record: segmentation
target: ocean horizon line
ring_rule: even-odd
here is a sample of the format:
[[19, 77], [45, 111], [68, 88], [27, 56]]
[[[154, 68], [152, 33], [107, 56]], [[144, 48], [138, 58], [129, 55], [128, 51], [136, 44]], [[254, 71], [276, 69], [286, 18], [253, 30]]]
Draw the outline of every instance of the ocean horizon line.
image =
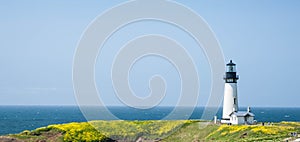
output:
[[[120, 105], [108, 105], [104, 106], [96, 105], [81, 105], [83, 106], [75, 105], [59, 105], [45, 104], [47, 105], [33, 104], [28, 105], [26, 104], [19, 104], [21, 105], [15, 104], [6, 104], [4, 105], [0, 105], [0, 107], [4, 107], [17, 106], [23, 106], [40, 107], [122, 107], [131, 108], [135, 108], [135, 107]], [[300, 106], [250, 106], [252, 108], [300, 108]], [[191, 108], [195, 106], [170, 106], [164, 105], [166, 106], [155, 106], [151, 108], [164, 107], [174, 107], [172, 108], [179, 107]], [[197, 108], [217, 108], [215, 107], [199, 106], [194, 107]], [[247, 108], [248, 106], [240, 106], [240, 108]], [[220, 107], [216, 107], [219, 108], [223, 108], [221, 105]], [[140, 105], [139, 107], [141, 107]], [[136, 109], [138, 109], [137, 107]], [[149, 109], [151, 109], [150, 107]]]

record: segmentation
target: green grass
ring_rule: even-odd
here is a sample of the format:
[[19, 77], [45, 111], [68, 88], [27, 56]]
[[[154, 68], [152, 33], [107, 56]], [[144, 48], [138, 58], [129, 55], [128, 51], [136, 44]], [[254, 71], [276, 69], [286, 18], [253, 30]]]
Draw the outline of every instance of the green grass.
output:
[[300, 133], [300, 122], [288, 122], [274, 123], [274, 125], [265, 126], [257, 125], [239, 125], [235, 126], [221, 125], [216, 125], [206, 121], [189, 120], [189, 121], [180, 120], [172, 121], [152, 120], [154, 121], [96, 121], [76, 123], [61, 124], [51, 125], [31, 131], [27, 130], [19, 134], [9, 135], [7, 137], [13, 137], [25, 141], [39, 141], [43, 140], [56, 142], [69, 141], [84, 141], [88, 142], [120, 140], [125, 141], [136, 141], [139, 137], [148, 140], [160, 140], [164, 142], [201, 141], [254, 141], [282, 141], [286, 138], [291, 137], [288, 135], [292, 132], [296, 132]]
[[194, 121], [194, 123], [192, 123], [185, 125], [168, 137], [162, 140], [165, 142], [182, 142], [183, 140], [188, 142], [197, 141], [205, 141], [206, 136], [210, 134], [212, 132], [218, 129], [219, 126], [217, 125], [212, 124], [208, 122]]

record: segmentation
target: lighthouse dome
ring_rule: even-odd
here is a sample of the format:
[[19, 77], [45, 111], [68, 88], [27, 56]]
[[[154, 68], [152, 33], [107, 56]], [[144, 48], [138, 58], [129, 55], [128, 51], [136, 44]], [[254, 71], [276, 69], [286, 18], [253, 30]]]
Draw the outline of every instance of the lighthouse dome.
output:
[[233, 63], [231, 59], [230, 62], [227, 64], [225, 65], [229, 66], [233, 66], [237, 65]]

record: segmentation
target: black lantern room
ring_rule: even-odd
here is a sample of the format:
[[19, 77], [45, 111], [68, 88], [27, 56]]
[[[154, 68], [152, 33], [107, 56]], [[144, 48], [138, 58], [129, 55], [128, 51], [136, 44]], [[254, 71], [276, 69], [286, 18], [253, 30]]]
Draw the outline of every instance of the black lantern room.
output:
[[230, 61], [227, 65], [226, 63], [226, 69], [227, 67], [226, 73], [224, 77], [225, 82], [228, 83], [237, 83], [237, 81], [239, 78], [237, 74], [236, 73], [236, 64], [233, 63], [231, 59]]

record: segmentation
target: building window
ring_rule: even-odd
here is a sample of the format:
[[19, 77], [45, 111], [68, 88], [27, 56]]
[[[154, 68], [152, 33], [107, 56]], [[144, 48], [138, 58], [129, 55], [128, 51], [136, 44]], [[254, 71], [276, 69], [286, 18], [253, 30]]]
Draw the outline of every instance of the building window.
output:
[[236, 106], [237, 102], [237, 99], [235, 97], [234, 99], [234, 103]]

